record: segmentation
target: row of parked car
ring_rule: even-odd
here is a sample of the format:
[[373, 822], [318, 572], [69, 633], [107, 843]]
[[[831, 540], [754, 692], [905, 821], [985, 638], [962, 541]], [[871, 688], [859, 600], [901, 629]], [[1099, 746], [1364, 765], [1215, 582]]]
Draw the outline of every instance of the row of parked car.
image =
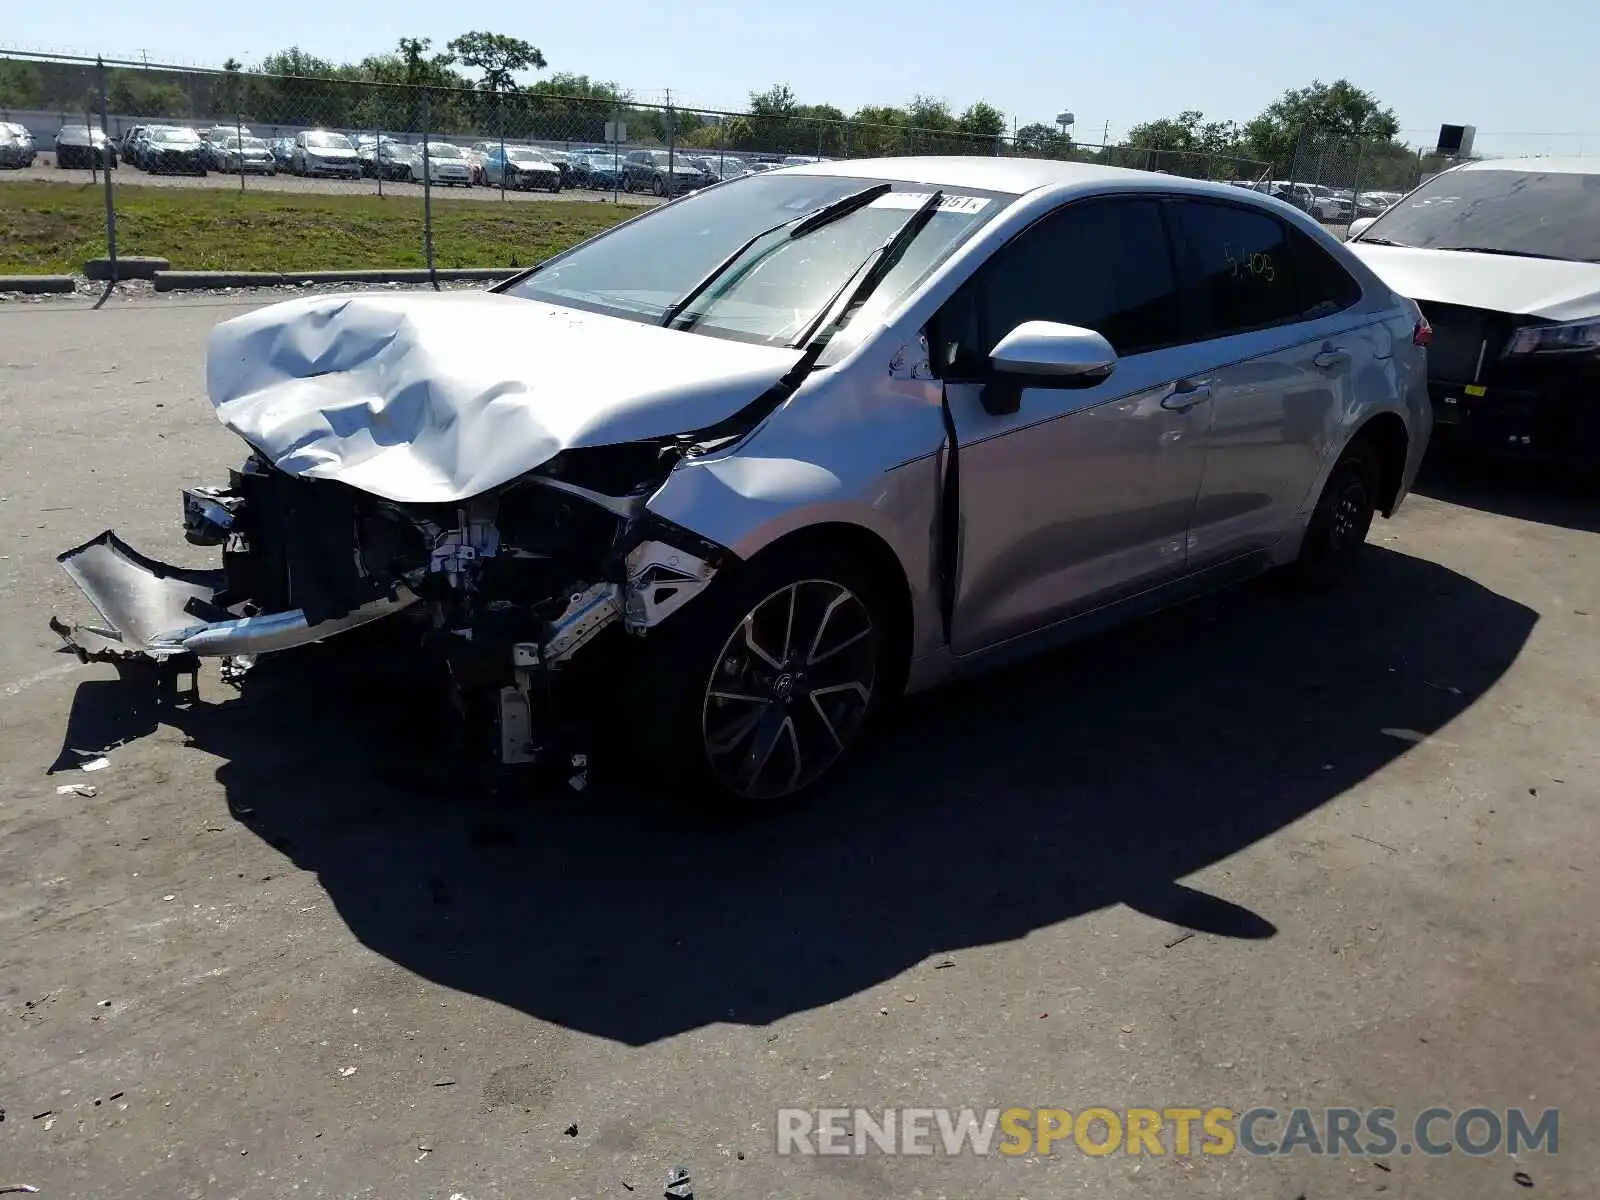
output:
[[1358, 194], [1352, 189], [1338, 189], [1324, 185], [1285, 180], [1252, 181], [1236, 180], [1233, 185], [1264, 193], [1285, 201], [1321, 222], [1332, 224], [1346, 224], [1355, 219], [1379, 216], [1399, 201], [1404, 193], [1391, 191], [1362, 191]]
[[[467, 146], [441, 141], [429, 142], [425, 166], [422, 146], [383, 135], [311, 130], [269, 141], [239, 123], [200, 129], [180, 125], [143, 124], [130, 127], [119, 140], [86, 125], [63, 125], [54, 143], [58, 168], [116, 167], [122, 163], [150, 173], [183, 173], [203, 176], [210, 171], [275, 175], [280, 171], [298, 176], [421, 182], [426, 172], [432, 184], [559, 192], [565, 188], [651, 193], [661, 197], [697, 190], [715, 183], [780, 167], [825, 160], [808, 156], [745, 155], [594, 146], [563, 150], [485, 140]], [[37, 154], [31, 134], [22, 125], [0, 124], [0, 166], [31, 166]]]

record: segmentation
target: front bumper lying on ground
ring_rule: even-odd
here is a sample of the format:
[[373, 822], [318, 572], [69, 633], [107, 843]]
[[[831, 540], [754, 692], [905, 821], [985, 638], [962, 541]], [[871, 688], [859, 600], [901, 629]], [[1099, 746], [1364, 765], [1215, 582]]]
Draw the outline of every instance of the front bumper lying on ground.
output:
[[99, 612], [104, 625], [66, 624], [53, 618], [52, 627], [84, 661], [106, 661], [144, 656], [157, 660], [181, 656], [226, 657], [264, 653], [298, 647], [399, 612], [418, 598], [402, 589], [335, 618], [312, 625], [302, 608], [273, 613], [248, 613], [228, 607], [226, 571], [181, 568], [141, 555], [110, 530], [58, 557], [58, 561]]

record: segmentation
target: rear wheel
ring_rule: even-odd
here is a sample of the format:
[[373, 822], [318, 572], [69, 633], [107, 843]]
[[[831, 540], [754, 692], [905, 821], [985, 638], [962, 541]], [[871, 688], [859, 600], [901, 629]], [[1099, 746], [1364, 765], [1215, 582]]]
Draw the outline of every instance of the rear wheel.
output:
[[1318, 591], [1338, 584], [1354, 570], [1377, 510], [1381, 475], [1375, 448], [1364, 438], [1350, 443], [1330, 474], [1307, 526], [1299, 557], [1289, 568], [1293, 582]]
[[834, 774], [859, 741], [885, 699], [895, 674], [890, 661], [889, 611], [877, 579], [846, 556], [819, 546], [764, 557], [734, 568], [675, 620], [652, 632], [631, 699], [632, 738], [658, 784], [665, 784], [694, 806], [728, 816], [753, 816], [787, 806], [818, 782]]

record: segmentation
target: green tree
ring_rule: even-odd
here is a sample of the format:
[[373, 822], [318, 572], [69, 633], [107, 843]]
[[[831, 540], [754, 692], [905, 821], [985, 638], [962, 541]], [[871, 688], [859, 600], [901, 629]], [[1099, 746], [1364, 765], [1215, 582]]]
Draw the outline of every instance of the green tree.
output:
[[478, 85], [482, 90], [496, 94], [520, 90], [514, 77], [517, 73], [532, 70], [542, 70], [548, 63], [539, 49], [527, 41], [507, 35], [475, 30], [461, 35], [448, 42], [448, 49], [465, 65], [483, 72]]
[[864, 106], [856, 111], [848, 128], [849, 152], [853, 157], [891, 156], [905, 153], [907, 146], [906, 130], [908, 119], [905, 110], [892, 106]]
[[1373, 94], [1361, 89], [1342, 77], [1330, 84], [1317, 80], [1307, 88], [1288, 89], [1243, 129], [1243, 141], [1251, 154], [1285, 168], [1291, 164], [1300, 141], [1307, 137], [1329, 140], [1358, 139], [1389, 143], [1397, 136], [1399, 124], [1393, 109], [1381, 104]]
[[1006, 126], [1005, 115], [987, 102], [978, 101], [963, 111], [957, 121], [958, 128], [963, 132], [982, 138], [995, 139], [1003, 134]]
[[108, 105], [111, 111], [123, 115], [147, 117], [182, 117], [190, 114], [190, 99], [183, 88], [175, 84], [153, 80], [141, 72], [119, 71], [112, 74], [108, 82]]
[[39, 69], [32, 63], [14, 60], [0, 60], [0, 108], [33, 108], [43, 104], [44, 90]]
[[1014, 145], [1018, 154], [1029, 157], [1060, 159], [1072, 157], [1073, 140], [1061, 132], [1058, 127], [1036, 122], [1017, 128], [1014, 138]]

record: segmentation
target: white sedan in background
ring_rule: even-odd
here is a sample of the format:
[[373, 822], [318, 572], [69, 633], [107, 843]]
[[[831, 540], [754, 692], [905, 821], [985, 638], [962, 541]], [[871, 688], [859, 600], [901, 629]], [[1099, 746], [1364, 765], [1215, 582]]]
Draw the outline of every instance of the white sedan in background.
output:
[[436, 184], [455, 185], [470, 187], [472, 183], [472, 164], [462, 149], [450, 143], [431, 142], [426, 146], [426, 157], [419, 146], [409, 164], [410, 179], [414, 182], [423, 183], [425, 170], [429, 182]]

